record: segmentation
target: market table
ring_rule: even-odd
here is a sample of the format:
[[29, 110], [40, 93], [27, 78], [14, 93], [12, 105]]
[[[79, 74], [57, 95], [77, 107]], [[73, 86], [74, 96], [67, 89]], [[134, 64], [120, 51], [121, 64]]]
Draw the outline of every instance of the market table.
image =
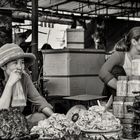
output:
[[63, 97], [64, 100], [68, 100], [70, 102], [71, 101], [75, 103], [75, 104], [79, 104], [80, 103], [81, 104], [82, 103], [87, 107], [97, 104], [97, 100], [102, 100], [108, 98], [105, 96], [94, 95], [88, 94], [84, 94], [80, 95], [76, 95], [67, 97]]

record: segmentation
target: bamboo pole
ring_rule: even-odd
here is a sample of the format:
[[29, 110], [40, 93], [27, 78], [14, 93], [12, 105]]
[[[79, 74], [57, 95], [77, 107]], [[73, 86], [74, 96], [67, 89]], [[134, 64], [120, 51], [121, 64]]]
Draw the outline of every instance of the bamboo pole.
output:
[[33, 82], [37, 81], [38, 77], [38, 72], [39, 74], [38, 69], [38, 0], [32, 0], [32, 46], [31, 50], [34, 55], [35, 53], [36, 59], [35, 63], [32, 67], [32, 78]]

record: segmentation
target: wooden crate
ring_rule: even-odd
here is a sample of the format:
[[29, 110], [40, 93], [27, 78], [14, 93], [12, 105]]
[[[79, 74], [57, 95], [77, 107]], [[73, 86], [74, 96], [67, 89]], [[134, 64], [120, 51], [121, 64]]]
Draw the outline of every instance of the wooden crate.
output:
[[65, 49], [63, 50], [59, 49], [57, 50], [51, 50], [43, 51], [43, 70], [44, 76], [60, 76], [83, 75], [97, 75], [101, 67], [105, 61], [105, 54], [104, 50], [82, 49], [84, 50], [78, 49]]
[[64, 49], [62, 50], [51, 50], [43, 51], [43, 74], [44, 78], [49, 79], [48, 85], [47, 86], [50, 93], [50, 96], [56, 95], [65, 96], [77, 95], [82, 94], [96, 94], [101, 95], [103, 88], [103, 84], [99, 78], [98, 73], [101, 67], [105, 61], [105, 52], [102, 50], [79, 49]]
[[91, 77], [85, 76], [87, 77], [82, 76], [78, 77], [45, 77], [50, 80], [48, 81], [47, 85], [47, 88], [49, 92], [49, 96], [68, 96], [77, 95], [86, 94], [101, 95], [103, 88], [103, 84], [99, 78], [98, 77], [98, 76]]
[[84, 29], [67, 29], [66, 34], [67, 32], [66, 36], [67, 44], [67, 48], [73, 48], [84, 49]]
[[84, 49], [84, 43], [77, 43], [67, 42], [67, 48], [71, 48]]

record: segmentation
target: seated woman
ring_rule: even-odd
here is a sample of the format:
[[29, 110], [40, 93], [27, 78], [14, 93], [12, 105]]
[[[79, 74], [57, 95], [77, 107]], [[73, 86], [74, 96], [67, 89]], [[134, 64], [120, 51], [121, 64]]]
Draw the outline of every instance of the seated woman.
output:
[[[17, 45], [13, 43], [9, 43], [11, 44], [6, 44], [1, 47], [0, 50], [0, 66], [3, 71], [4, 76], [1, 76], [0, 83], [0, 109], [7, 109], [11, 107], [16, 107], [15, 105], [13, 106], [13, 100], [15, 95], [16, 97], [15, 90], [15, 85], [20, 81], [23, 91], [23, 93], [24, 97], [22, 101], [25, 102], [28, 100], [34, 104], [38, 110], [38, 113], [32, 114], [28, 117], [28, 121], [31, 122], [35, 123], [50, 116], [53, 112], [52, 110], [53, 108], [46, 100], [46, 99], [42, 97], [36, 89], [30, 77], [25, 71], [25, 67], [28, 67], [32, 65], [35, 60], [35, 56], [31, 53], [24, 53], [22, 49]], [[21, 104], [23, 106], [17, 105], [18, 109], [19, 108], [23, 111], [24, 106]], [[20, 105], [20, 100], [19, 103]]]
[[120, 51], [115, 51], [110, 57], [104, 64], [101, 69], [99, 73], [99, 76], [101, 79], [105, 84], [106, 88], [108, 88], [109, 89], [111, 93], [110, 93], [111, 95], [106, 106], [106, 109], [110, 107], [113, 101], [113, 97], [116, 92], [117, 84], [117, 77], [121, 75], [126, 75], [130, 76], [131, 74], [131, 70], [132, 58], [136, 55], [140, 55], [140, 27], [133, 27], [128, 33], [124, 39], [119, 42], [117, 48], [115, 48], [119, 50]]

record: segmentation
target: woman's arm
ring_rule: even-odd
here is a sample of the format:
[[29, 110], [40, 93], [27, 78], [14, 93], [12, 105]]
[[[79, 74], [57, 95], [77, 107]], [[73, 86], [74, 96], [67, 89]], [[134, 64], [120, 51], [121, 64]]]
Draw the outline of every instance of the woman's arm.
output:
[[0, 99], [0, 109], [8, 109], [10, 106], [12, 94], [12, 85], [8, 83], [7, 83], [4, 90]]
[[51, 108], [47, 107], [46, 106], [43, 110], [42, 108], [42, 112], [47, 116], [50, 116], [54, 113]]
[[112, 78], [107, 84], [109, 86], [114, 89], [117, 89], [117, 79], [116, 78]]
[[25, 74], [24, 79], [24, 84], [26, 84], [26, 93], [25, 93], [27, 96], [29, 101], [33, 103], [33, 106], [34, 104], [37, 108], [39, 113], [40, 112], [41, 112], [48, 116], [50, 116], [53, 112], [52, 110], [53, 108], [47, 101], [44, 97], [40, 95], [40, 94], [37, 90], [33, 84], [33, 83], [28, 74]]
[[6, 109], [10, 107], [10, 105], [13, 93], [13, 87], [16, 82], [21, 79], [21, 75], [15, 70], [12, 72], [11, 73], [5, 86], [4, 90], [0, 99], [0, 109]]
[[[99, 71], [99, 76], [102, 81], [106, 84], [108, 84], [113, 85], [111, 86], [115, 88], [114, 85], [115, 83], [116, 85], [116, 80], [113, 80], [113, 84], [112, 81], [110, 81], [111, 79], [115, 78], [111, 73], [112, 70], [115, 65], [123, 65], [124, 61], [124, 59], [125, 53], [123, 52], [117, 52], [117, 51], [111, 55], [109, 59], [105, 62], [101, 68], [100, 73]], [[108, 83], [109, 81], [111, 82], [109, 83]]]

